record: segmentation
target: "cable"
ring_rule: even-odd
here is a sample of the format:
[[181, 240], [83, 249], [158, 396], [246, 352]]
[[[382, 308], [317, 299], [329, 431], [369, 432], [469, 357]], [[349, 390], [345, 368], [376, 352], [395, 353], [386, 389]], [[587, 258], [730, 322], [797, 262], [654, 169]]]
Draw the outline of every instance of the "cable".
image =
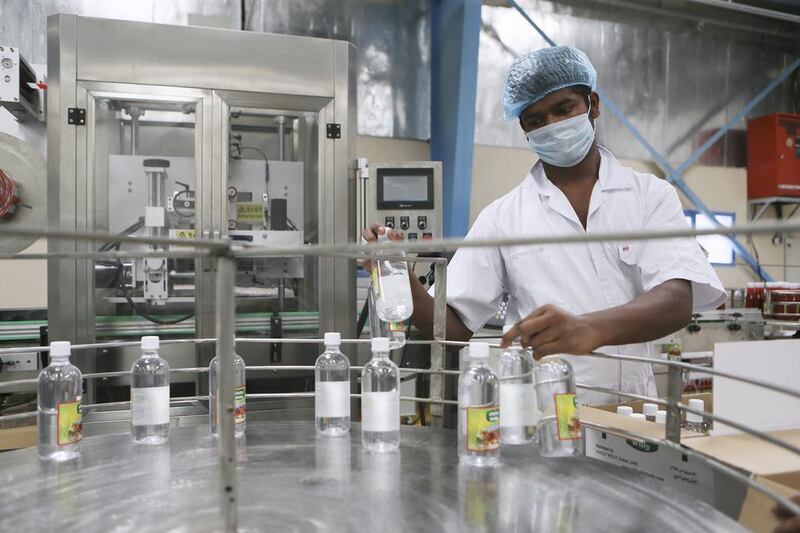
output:
[[195, 313], [193, 311], [186, 315], [175, 319], [160, 319], [141, 310], [131, 297], [126, 286], [122, 283], [119, 287], [122, 289], [124, 297], [131, 308], [134, 312], [149, 321], [162, 325], [171, 325], [180, 323], [193, 317]]

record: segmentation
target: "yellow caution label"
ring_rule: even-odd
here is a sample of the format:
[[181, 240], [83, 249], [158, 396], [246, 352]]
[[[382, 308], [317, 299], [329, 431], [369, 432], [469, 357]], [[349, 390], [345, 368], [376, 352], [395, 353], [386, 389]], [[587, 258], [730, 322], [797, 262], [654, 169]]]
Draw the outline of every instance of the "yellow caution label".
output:
[[172, 238], [179, 239], [184, 239], [191, 240], [195, 239], [195, 230], [191, 229], [179, 229], [171, 231], [175, 233], [173, 233]]
[[239, 222], [250, 223], [261, 223], [263, 220], [263, 214], [264, 208], [263, 203], [255, 202], [239, 202], [237, 205], [237, 219]]

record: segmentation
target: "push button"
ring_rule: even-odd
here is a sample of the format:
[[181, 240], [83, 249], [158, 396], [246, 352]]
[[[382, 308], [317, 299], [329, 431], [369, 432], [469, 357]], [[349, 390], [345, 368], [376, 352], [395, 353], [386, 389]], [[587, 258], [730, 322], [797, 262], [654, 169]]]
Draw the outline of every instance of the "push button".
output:
[[432, 240], [433, 238], [433, 237], [432, 233], [425, 232], [427, 233], [423, 233], [422, 239], [425, 240]]
[[428, 225], [427, 218], [427, 216], [418, 216], [417, 219], [417, 223], [419, 230], [423, 231], [427, 229]]
[[418, 233], [414, 232], [410, 232], [409, 234], [408, 232], [408, 240], [410, 241], [414, 241], [418, 240]]
[[408, 230], [410, 227], [410, 218], [407, 216], [401, 216], [400, 219], [400, 228], [403, 230]]
[[391, 216], [392, 217], [387, 216], [386, 218], [385, 216], [385, 227], [392, 229], [395, 227], [395, 217]]

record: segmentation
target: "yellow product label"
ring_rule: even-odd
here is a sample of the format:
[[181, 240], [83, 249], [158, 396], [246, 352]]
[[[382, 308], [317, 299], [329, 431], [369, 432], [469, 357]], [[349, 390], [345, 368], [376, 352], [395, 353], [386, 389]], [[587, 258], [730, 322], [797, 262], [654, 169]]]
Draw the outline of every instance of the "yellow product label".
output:
[[467, 450], [477, 452], [486, 452], [495, 450], [499, 448], [500, 443], [499, 410], [497, 405], [489, 405], [491, 406], [471, 407], [466, 408], [466, 423], [467, 435], [466, 442]]
[[577, 408], [577, 401], [575, 393], [563, 393], [559, 394], [555, 394], [554, 398], [559, 440], [575, 440], [581, 438], [581, 431]]
[[238, 424], [246, 422], [246, 387], [242, 386], [234, 389], [234, 403], [235, 423]]
[[259, 223], [263, 221], [263, 217], [264, 207], [263, 203], [255, 202], [237, 202], [237, 219], [239, 222], [250, 223]]
[[405, 327], [405, 322], [399, 321], [401, 322], [389, 322], [388, 324], [388, 328], [390, 332], [404, 332], [406, 328]]
[[82, 439], [82, 417], [81, 400], [73, 402], [58, 404], [58, 434], [57, 443], [59, 446], [77, 443]]
[[[246, 421], [246, 386], [242, 386], [234, 389], [234, 418], [235, 424], [240, 424]], [[219, 389], [217, 387], [215, 396], [217, 399], [217, 408], [214, 413], [214, 423], [217, 424], [216, 413], [222, 410], [220, 403]]]
[[378, 272], [377, 268], [373, 268], [371, 275], [372, 284], [372, 288], [374, 296], [376, 303], [380, 296], [380, 286], [379, 281]]

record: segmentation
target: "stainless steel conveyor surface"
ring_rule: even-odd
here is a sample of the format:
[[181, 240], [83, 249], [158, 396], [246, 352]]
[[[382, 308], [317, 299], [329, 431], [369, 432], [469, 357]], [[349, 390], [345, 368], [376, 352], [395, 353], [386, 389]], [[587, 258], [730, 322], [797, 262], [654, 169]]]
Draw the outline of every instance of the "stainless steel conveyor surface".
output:
[[[358, 423], [348, 437], [316, 438], [312, 422], [278, 422], [250, 423], [245, 439], [237, 443], [239, 531], [350, 532], [560, 531], [564, 532], [631, 531], [729, 532], [742, 530], [740, 526], [708, 505], [650, 482], [639, 476], [587, 458], [543, 459], [532, 446], [502, 448], [502, 465], [496, 468], [459, 467], [454, 430], [403, 427], [400, 452], [374, 455], [362, 450]], [[171, 427], [169, 445], [158, 447], [133, 446], [127, 433], [84, 438], [81, 458], [72, 464], [43, 464], [36, 458], [35, 448], [0, 454], [0, 531], [118, 532], [137, 531], [212, 531], [220, 529], [217, 445], [205, 426]]]

